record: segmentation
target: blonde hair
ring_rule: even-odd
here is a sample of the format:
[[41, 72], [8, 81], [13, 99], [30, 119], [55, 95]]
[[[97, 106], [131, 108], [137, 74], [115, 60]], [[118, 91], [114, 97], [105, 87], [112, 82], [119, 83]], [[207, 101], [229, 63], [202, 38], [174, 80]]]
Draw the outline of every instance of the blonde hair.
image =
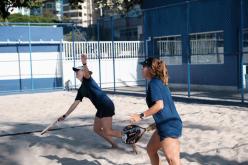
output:
[[166, 86], [167, 84], [168, 86], [168, 78], [169, 80], [168, 72], [168, 68], [165, 62], [162, 60], [155, 58], [154, 58], [152, 62], [152, 66], [150, 72], [150, 73], [154, 78], [154, 76], [160, 78]]

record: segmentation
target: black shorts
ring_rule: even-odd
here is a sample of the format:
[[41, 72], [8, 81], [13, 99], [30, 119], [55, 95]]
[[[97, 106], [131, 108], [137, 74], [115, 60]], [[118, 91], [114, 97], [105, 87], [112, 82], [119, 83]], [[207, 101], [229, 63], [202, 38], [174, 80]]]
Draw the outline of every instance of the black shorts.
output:
[[109, 100], [106, 104], [106, 102], [103, 104], [98, 107], [100, 108], [97, 108], [97, 110], [96, 117], [101, 118], [107, 117], [111, 117], [115, 115], [115, 107], [112, 101], [109, 102]]

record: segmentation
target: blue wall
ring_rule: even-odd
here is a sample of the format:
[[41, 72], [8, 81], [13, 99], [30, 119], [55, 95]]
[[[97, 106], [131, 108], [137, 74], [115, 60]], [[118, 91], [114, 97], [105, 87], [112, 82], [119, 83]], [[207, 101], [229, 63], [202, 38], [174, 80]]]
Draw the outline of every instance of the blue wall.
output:
[[[31, 84], [31, 79], [13, 79], [11, 80], [0, 80], [0, 94], [1, 92], [14, 91], [12, 92], [21, 91], [28, 91], [32, 89]], [[35, 90], [40, 89], [55, 89], [60, 88], [63, 86], [62, 82], [62, 78], [58, 78], [54, 77], [56, 78], [35, 78], [33, 79], [34, 87]]]
[[[238, 53], [239, 49], [240, 1], [238, 0], [201, 0], [197, 1], [192, 1], [188, 4], [190, 13], [189, 24], [189, 33], [216, 31], [224, 30], [224, 48], [225, 56], [224, 64], [208, 65], [191, 65], [191, 83], [194, 84], [236, 86], [240, 86], [239, 77], [239, 62]], [[183, 65], [169, 65], [170, 78], [170, 82], [177, 83], [187, 83], [187, 43], [188, 39], [187, 26], [187, 3], [183, 0], [153, 0], [155, 1], [145, 0], [143, 5], [144, 11], [144, 24], [145, 38], [152, 37], [152, 38], [161, 36], [176, 35], [181, 35], [183, 44]], [[152, 55], [155, 47], [155, 41], [149, 42], [149, 54]], [[149, 8], [164, 6], [162, 5], [169, 5], [168, 7], [158, 8], [154, 10], [149, 10]], [[244, 8], [248, 9], [248, 2]], [[245, 16], [247, 19], [247, 12]], [[246, 21], [246, 28], [248, 23]]]
[[[25, 53], [30, 53], [29, 45], [25, 43], [17, 44], [9, 44], [6, 41], [29, 41], [29, 28], [26, 26], [2, 26], [0, 29], [0, 42], [6, 42], [0, 45], [0, 53], [18, 53], [16, 54]], [[60, 52], [60, 42], [63, 38], [63, 28], [59, 27], [46, 27], [30, 26], [31, 37], [31, 41], [38, 41], [42, 40], [42, 42], [51, 41], [55, 41], [59, 44], [32, 44], [31, 49], [32, 47], [32, 53], [40, 52], [44, 53], [55, 52]], [[31, 79], [23, 79], [20, 75], [16, 75], [17, 78], [11, 79], [0, 79], [0, 92], [13, 91], [20, 91], [31, 90]], [[34, 78], [33, 80], [34, 90], [41, 89], [49, 89], [60, 88], [63, 86], [62, 81], [62, 77], [47, 77], [43, 78]], [[1, 60], [0, 62], [0, 70], [5, 68], [1, 68]], [[7, 61], [2, 61], [3, 63]]]
[[[30, 27], [31, 39], [33, 41], [39, 41], [41, 40], [46, 41], [50, 41], [52, 40], [57, 41], [61, 41], [62, 38], [63, 40], [63, 28], [61, 27], [55, 27], [49, 26], [51, 27], [41, 26], [32, 26]], [[13, 41], [19, 41], [17, 40], [25, 41], [29, 41], [29, 27], [27, 26], [0, 26], [0, 41], [8, 41], [6, 40]]]
[[142, 6], [143, 9], [147, 9], [159, 7], [164, 6], [178, 4], [185, 2], [185, 0], [144, 0], [144, 2]]

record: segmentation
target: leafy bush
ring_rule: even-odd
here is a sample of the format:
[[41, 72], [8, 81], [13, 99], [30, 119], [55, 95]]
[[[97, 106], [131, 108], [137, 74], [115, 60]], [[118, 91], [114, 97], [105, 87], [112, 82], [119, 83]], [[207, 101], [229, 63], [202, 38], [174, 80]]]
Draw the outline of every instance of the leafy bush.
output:
[[[49, 17], [37, 16], [29, 16], [18, 14], [13, 14], [9, 16], [7, 21], [10, 22], [24, 22], [39, 23], [54, 23], [59, 22], [54, 18]], [[1, 22], [5, 22], [4, 21], [1, 17], [0, 20]]]

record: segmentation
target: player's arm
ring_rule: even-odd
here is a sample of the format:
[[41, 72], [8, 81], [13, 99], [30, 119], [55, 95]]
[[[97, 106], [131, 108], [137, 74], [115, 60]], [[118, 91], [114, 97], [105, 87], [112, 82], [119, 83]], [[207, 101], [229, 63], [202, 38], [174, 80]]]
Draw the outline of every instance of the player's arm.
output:
[[160, 111], [164, 108], [164, 105], [163, 100], [160, 100], [156, 101], [156, 102], [153, 106], [143, 113], [144, 116], [142, 117], [148, 117], [153, 115]]
[[88, 68], [87, 63], [87, 55], [86, 54], [82, 54], [81, 57], [81, 61], [83, 65], [84, 69], [84, 78], [89, 79], [91, 75], [91, 74]]
[[144, 112], [145, 113], [131, 115], [131, 121], [133, 122], [137, 122], [141, 120], [142, 118], [151, 116], [162, 110], [164, 107], [164, 105], [163, 100], [160, 100], [156, 101], [154, 105]]
[[73, 112], [80, 102], [80, 100], [75, 100], [70, 107], [66, 113], [58, 119], [58, 121], [62, 121]]
[[160, 89], [160, 83], [159, 85], [158, 81], [151, 81], [149, 84], [148, 88], [150, 91], [149, 95], [150, 95], [151, 100], [152, 104], [154, 102], [153, 106], [152, 106], [147, 110], [143, 113], [139, 114], [135, 114], [131, 116], [131, 121], [135, 122], [139, 122], [142, 118], [154, 115], [155, 114], [162, 110], [164, 108], [164, 104], [163, 97], [162, 93]]

